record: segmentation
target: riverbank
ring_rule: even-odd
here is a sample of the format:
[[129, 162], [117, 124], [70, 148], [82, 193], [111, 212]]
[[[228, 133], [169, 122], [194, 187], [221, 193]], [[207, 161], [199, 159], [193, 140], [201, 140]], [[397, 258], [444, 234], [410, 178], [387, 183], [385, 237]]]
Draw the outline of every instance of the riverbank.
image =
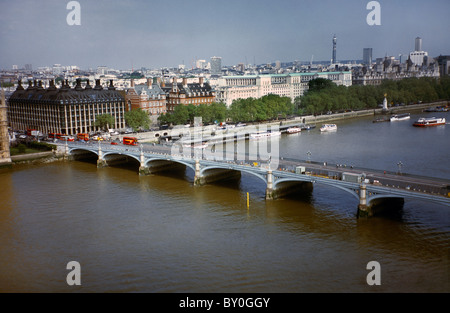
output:
[[[412, 112], [435, 106], [448, 105], [450, 101], [439, 101], [439, 102], [416, 104], [394, 107], [389, 108], [389, 109], [386, 113], [380, 108], [329, 114], [319, 115], [298, 116], [293, 118], [261, 123], [249, 123], [246, 125], [259, 126], [286, 126], [302, 124], [313, 124], [324, 123], [330, 121], [335, 121], [344, 120], [368, 116], [373, 116], [381, 114], [393, 114], [403, 112]], [[159, 142], [160, 138], [164, 138], [177, 137], [181, 134], [192, 134], [195, 128], [191, 127], [178, 126], [172, 129], [161, 130], [142, 133], [136, 133], [128, 134], [127, 136], [137, 137], [139, 142], [144, 143], [155, 143]], [[217, 135], [231, 134], [241, 130], [240, 128], [228, 129], [215, 129], [215, 127], [208, 126], [206, 127], [202, 127], [202, 136], [210, 136], [213, 131]], [[122, 135], [118, 136], [112, 136], [111, 140], [119, 139], [120, 140], [125, 136]]]
[[62, 160], [64, 159], [63, 154], [52, 151], [47, 151], [45, 152], [31, 153], [11, 156], [12, 165], [19, 164], [44, 163], [49, 163]]

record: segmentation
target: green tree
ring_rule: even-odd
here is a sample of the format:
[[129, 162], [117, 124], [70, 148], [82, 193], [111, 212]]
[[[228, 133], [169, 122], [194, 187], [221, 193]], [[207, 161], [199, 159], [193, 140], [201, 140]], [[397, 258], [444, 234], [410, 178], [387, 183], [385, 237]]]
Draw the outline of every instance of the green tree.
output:
[[108, 114], [100, 114], [102, 115], [97, 115], [95, 118], [95, 126], [99, 127], [104, 130], [108, 130], [112, 124], [113, 126], [115, 122], [115, 121], [114, 117], [112, 115]]
[[137, 109], [126, 112], [124, 116], [126, 124], [134, 130], [132, 131], [136, 131], [140, 128], [145, 129], [149, 129], [150, 125], [150, 120], [148, 115], [146, 112], [139, 108], [140, 109]]

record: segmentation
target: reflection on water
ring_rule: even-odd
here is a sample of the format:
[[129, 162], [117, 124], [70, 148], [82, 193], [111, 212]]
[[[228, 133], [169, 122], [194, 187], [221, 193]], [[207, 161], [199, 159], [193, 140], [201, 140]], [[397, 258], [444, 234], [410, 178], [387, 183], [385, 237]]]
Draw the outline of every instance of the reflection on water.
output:
[[[265, 187], [261, 179], [243, 173], [241, 178], [199, 187], [193, 186], [193, 170], [187, 169], [139, 177], [136, 167], [125, 168], [117, 167], [97, 169], [95, 164], [75, 161], [21, 167], [0, 172], [1, 195], [0, 218], [0, 291], [65, 292], [277, 292], [449, 292], [449, 207], [419, 201], [406, 201], [402, 210], [391, 216], [356, 219], [357, 201], [347, 193], [331, 187], [315, 185], [312, 192], [272, 201], [265, 201]], [[320, 133], [306, 132], [294, 137], [284, 136], [280, 141], [285, 153], [300, 158], [304, 149], [318, 155], [321, 149], [308, 143], [323, 139]], [[66, 284], [66, 264], [73, 259], [81, 263], [82, 286], [70, 287]], [[381, 286], [368, 286], [366, 282], [366, 265], [371, 260], [379, 261], [382, 271]], [[347, 126], [363, 132], [369, 126], [363, 120]], [[367, 160], [367, 167], [376, 167], [378, 160]], [[346, 126], [338, 124], [337, 134], [345, 132]], [[351, 161], [362, 162], [356, 153]], [[247, 191], [250, 196], [250, 205], [247, 209]], [[428, 168], [422, 171], [432, 171], [435, 163]], [[384, 141], [393, 136], [388, 131]]]

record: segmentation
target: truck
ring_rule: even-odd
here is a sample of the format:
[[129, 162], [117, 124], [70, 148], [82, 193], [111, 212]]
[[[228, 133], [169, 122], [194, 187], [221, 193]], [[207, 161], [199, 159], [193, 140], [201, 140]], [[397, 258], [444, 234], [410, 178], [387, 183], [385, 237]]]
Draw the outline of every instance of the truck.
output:
[[306, 169], [305, 168], [304, 166], [297, 166], [295, 169], [296, 174], [305, 174]]
[[342, 181], [350, 182], [355, 183], [361, 183], [363, 178], [362, 179], [362, 174], [360, 174], [344, 172], [343, 174], [342, 172]]

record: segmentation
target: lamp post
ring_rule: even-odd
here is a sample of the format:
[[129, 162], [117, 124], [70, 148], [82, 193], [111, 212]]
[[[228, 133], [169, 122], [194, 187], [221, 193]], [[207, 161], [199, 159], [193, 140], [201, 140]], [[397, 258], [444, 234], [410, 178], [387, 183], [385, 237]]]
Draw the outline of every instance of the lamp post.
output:
[[402, 175], [402, 173], [401, 169], [403, 165], [403, 164], [400, 160], [397, 164], [398, 168], [398, 174], [401, 175]]

